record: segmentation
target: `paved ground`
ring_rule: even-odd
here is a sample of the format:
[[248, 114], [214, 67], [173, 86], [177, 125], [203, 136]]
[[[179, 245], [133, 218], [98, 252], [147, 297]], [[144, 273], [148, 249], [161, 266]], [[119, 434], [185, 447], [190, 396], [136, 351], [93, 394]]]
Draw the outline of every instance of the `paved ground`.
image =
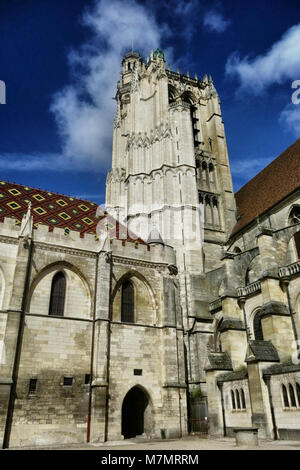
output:
[[99, 451], [116, 450], [146, 450], [150, 451], [157, 450], [217, 450], [241, 450], [245, 449], [250, 450], [300, 450], [300, 441], [281, 441], [259, 440], [259, 447], [237, 447], [234, 438], [211, 438], [196, 436], [190, 436], [185, 438], [173, 440], [145, 440], [140, 438], [130, 439], [124, 441], [100, 443], [96, 444], [73, 444], [49, 447], [29, 448], [21, 448], [29, 450], [37, 449], [44, 450], [95, 450]]

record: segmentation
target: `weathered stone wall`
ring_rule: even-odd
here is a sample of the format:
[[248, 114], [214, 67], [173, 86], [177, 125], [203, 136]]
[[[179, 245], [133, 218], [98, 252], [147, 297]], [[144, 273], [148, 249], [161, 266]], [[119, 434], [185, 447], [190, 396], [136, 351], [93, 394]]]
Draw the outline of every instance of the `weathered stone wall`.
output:
[[[297, 398], [296, 383], [300, 384], [300, 372], [294, 373], [280, 374], [272, 376], [271, 381], [271, 387], [275, 412], [275, 416], [277, 428], [279, 429], [279, 435], [282, 434], [280, 430], [297, 430], [295, 438], [296, 436], [299, 440], [300, 430], [300, 397]], [[282, 385], [286, 386], [288, 394], [288, 398], [290, 406], [286, 407], [283, 400]], [[289, 388], [290, 383], [293, 387], [295, 396], [296, 406], [292, 406]]]
[[[248, 380], [248, 379], [230, 382], [225, 382], [223, 385], [224, 402], [225, 412], [226, 428], [242, 427], [249, 427], [252, 425], [251, 418], [252, 415], [251, 410], [251, 405], [248, 387]], [[236, 408], [234, 409], [232, 404], [231, 391], [233, 391], [236, 397], [236, 389], [240, 394], [240, 401], [241, 399], [241, 390], [245, 391], [244, 392], [246, 408], [242, 408], [242, 402], [241, 404], [241, 408], [238, 408], [236, 398], [235, 399]]]

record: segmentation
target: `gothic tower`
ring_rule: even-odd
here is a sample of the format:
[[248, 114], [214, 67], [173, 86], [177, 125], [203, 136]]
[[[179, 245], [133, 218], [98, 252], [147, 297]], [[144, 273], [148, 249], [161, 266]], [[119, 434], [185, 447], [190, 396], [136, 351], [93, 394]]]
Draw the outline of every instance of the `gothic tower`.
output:
[[176, 248], [178, 265], [195, 274], [215, 268], [220, 258], [221, 244], [225, 242], [235, 221], [235, 208], [224, 129], [218, 96], [211, 78], [206, 76], [201, 80], [166, 69], [163, 52], [157, 49], [145, 63], [137, 52], [130, 52], [123, 57], [121, 76], [116, 94], [117, 110], [114, 125], [112, 168], [107, 177], [106, 209], [138, 235], [147, 240], [153, 228], [159, 231], [164, 242]]
[[[210, 295], [205, 283], [206, 273], [221, 267], [222, 246], [226, 241], [235, 223], [235, 205], [224, 128], [218, 96], [211, 77], [204, 76], [203, 80], [166, 69], [163, 51], [157, 49], [145, 63], [137, 52], [130, 52], [124, 56], [116, 95], [117, 111], [114, 123], [112, 169], [107, 176], [106, 209], [143, 239], [167, 243], [175, 248], [185, 337], [188, 378], [191, 388], [200, 386], [202, 393], [206, 394], [205, 375], [204, 371], [207, 355], [207, 346], [210, 340], [212, 318], [208, 310]], [[196, 324], [194, 334], [190, 336], [191, 327]]]

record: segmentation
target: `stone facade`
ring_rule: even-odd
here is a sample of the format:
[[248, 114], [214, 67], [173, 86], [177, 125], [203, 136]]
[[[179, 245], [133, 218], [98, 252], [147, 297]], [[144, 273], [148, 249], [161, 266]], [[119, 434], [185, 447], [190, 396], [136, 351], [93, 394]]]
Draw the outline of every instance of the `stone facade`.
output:
[[[145, 64], [138, 53], [131, 52], [124, 57], [117, 92], [117, 111], [114, 124], [112, 166], [107, 178], [106, 206], [108, 211], [130, 230], [128, 240], [112, 239], [104, 229], [96, 235], [55, 228], [51, 233], [46, 225], [33, 226], [36, 216], [29, 209], [19, 225], [10, 217], [0, 223], [0, 437], [4, 447], [92, 441], [118, 440], [135, 435], [177, 437], [191, 432], [208, 432], [212, 435], [232, 435], [235, 428], [259, 427], [259, 436], [278, 438], [300, 438], [300, 368], [297, 351], [300, 328], [300, 266], [296, 235], [300, 225], [294, 215], [300, 206], [300, 190], [290, 192], [239, 230], [233, 230], [239, 216], [236, 209], [219, 99], [211, 78], [195, 79], [166, 69], [162, 51], [156, 50]], [[64, 277], [63, 315], [51, 313], [56, 275]], [[125, 298], [125, 285], [130, 286], [132, 294], [129, 308]], [[123, 314], [127, 307], [132, 312], [129, 321]]]

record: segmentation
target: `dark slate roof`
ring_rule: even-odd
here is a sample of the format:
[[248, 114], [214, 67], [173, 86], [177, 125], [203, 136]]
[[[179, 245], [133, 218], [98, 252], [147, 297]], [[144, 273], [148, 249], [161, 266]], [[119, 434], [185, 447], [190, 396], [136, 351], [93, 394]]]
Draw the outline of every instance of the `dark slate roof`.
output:
[[262, 361], [263, 362], [279, 362], [279, 358], [278, 353], [271, 341], [255, 340], [250, 340], [248, 349], [247, 354], [246, 362]]
[[276, 204], [300, 187], [300, 138], [296, 142], [289, 147], [265, 168], [238, 191], [235, 196], [238, 214], [240, 217], [235, 226], [232, 232], [231, 237], [236, 234], [256, 219], [256, 217], [263, 214]]
[[288, 373], [295, 372], [300, 372], [300, 364], [286, 363], [284, 364], [274, 364], [264, 370], [263, 375], [272, 375]]
[[243, 369], [239, 371], [227, 372], [229, 373], [222, 374], [219, 376], [218, 377], [217, 382], [225, 382], [229, 381], [242, 380], [248, 378], [248, 372], [246, 368]]
[[[135, 241], [135, 239], [130, 237], [126, 228], [109, 214], [103, 211], [97, 215], [98, 205], [94, 202], [81, 199], [48, 191], [8, 182], [0, 181], [0, 223], [7, 217], [16, 218], [16, 224], [20, 224], [23, 216], [27, 211], [29, 202], [31, 202], [31, 210], [34, 228], [39, 224], [48, 225], [51, 232], [54, 227], [58, 227], [80, 232], [81, 238], [86, 233], [98, 234], [107, 230], [110, 238], [115, 238], [126, 241]], [[139, 243], [146, 244], [141, 238], [135, 238]]]
[[232, 370], [232, 364], [231, 359], [228, 353], [226, 352], [211, 352], [209, 353], [208, 354], [208, 360], [209, 364], [206, 368], [205, 370]]

